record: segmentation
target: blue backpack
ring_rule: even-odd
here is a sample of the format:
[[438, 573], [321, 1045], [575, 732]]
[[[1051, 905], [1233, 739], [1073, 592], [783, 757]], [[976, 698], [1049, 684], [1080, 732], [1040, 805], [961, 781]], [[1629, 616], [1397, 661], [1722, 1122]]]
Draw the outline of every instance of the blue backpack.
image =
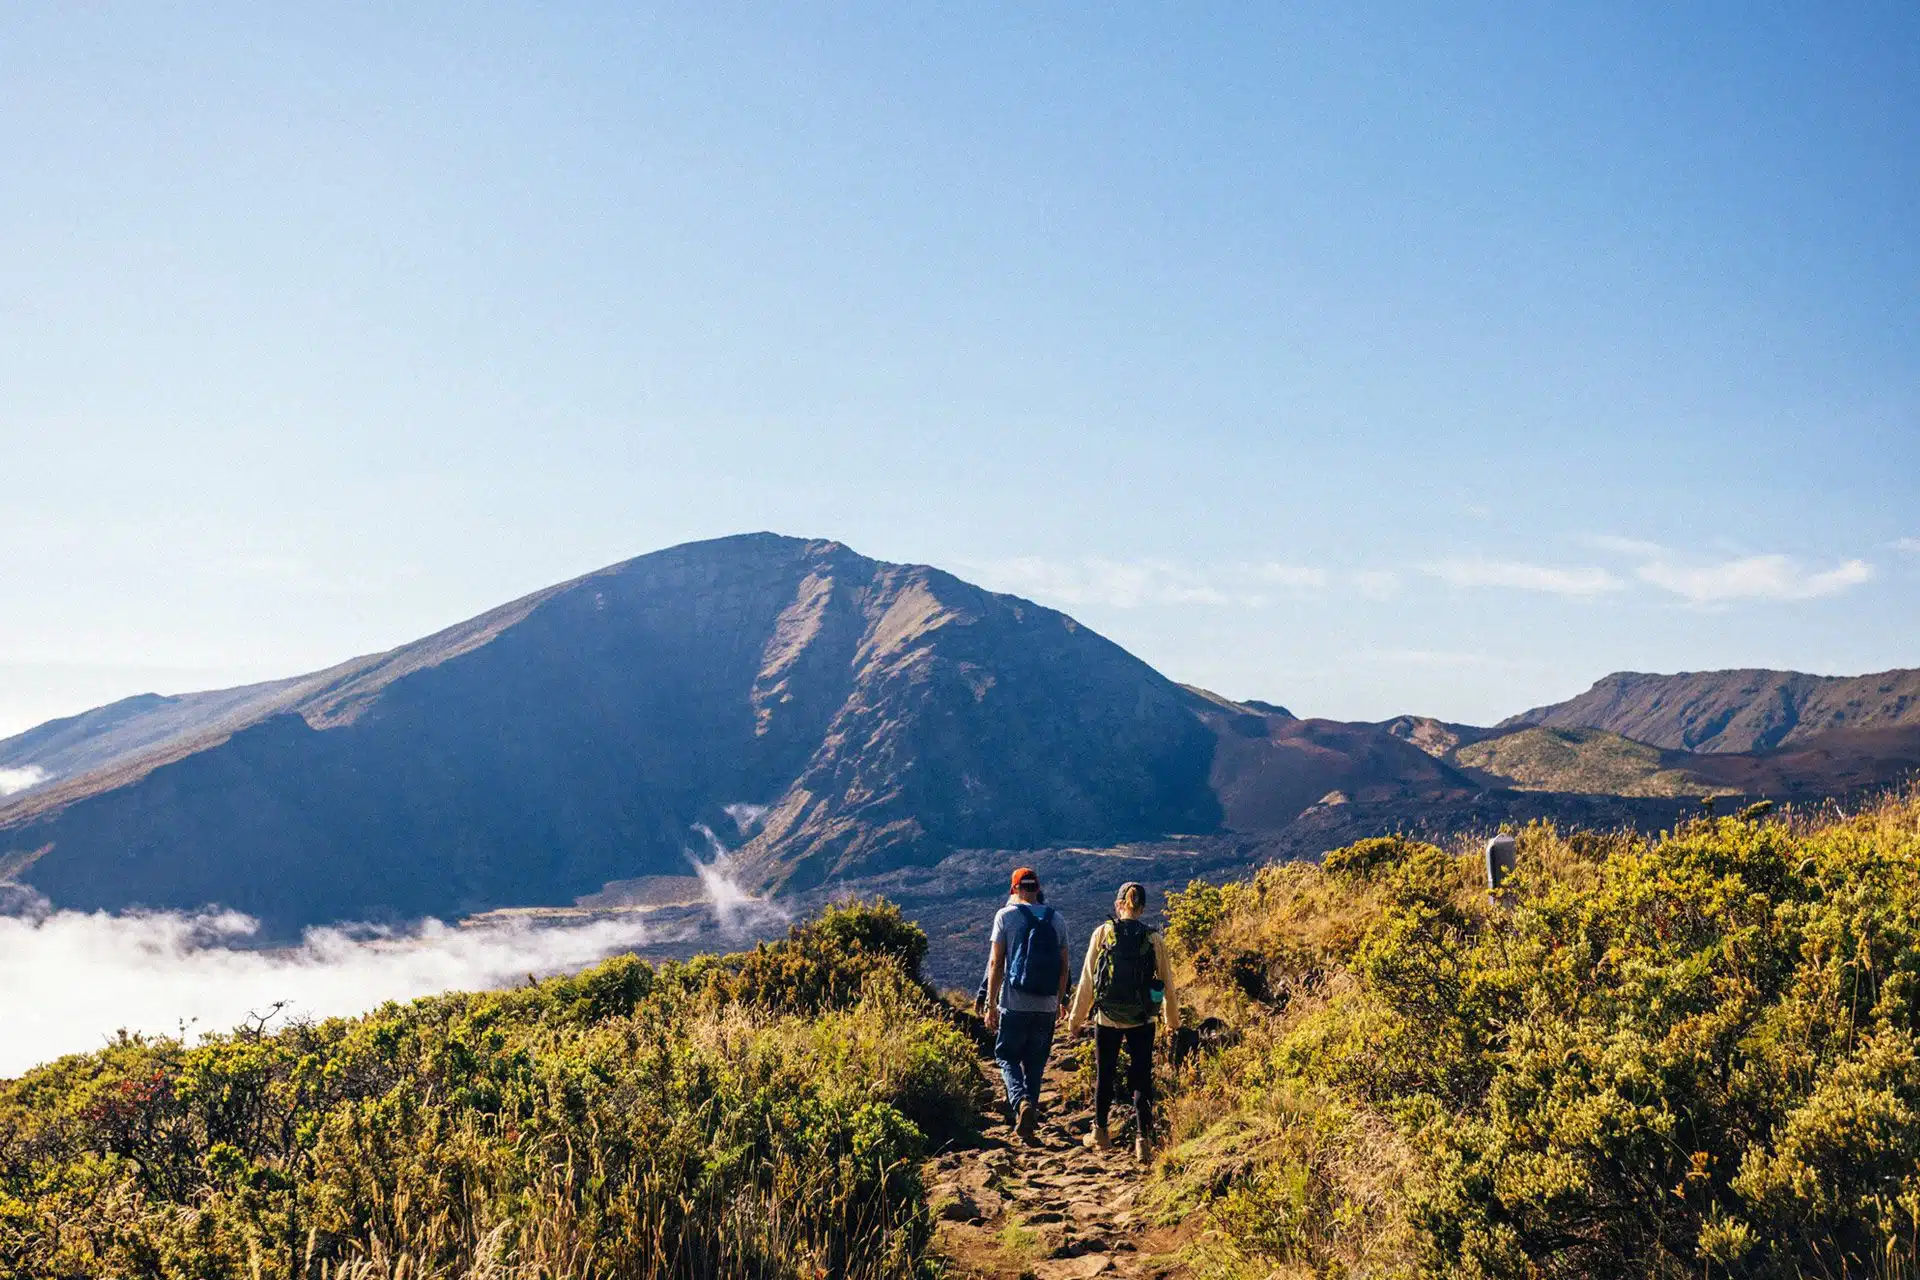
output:
[[1048, 996], [1058, 996], [1063, 962], [1058, 936], [1052, 925], [1053, 911], [1051, 907], [1041, 905], [1037, 913], [1025, 904], [1018, 904], [1018, 909], [1027, 919], [1027, 928], [1013, 945], [1008, 961], [1008, 981], [1014, 989], [1028, 994]]

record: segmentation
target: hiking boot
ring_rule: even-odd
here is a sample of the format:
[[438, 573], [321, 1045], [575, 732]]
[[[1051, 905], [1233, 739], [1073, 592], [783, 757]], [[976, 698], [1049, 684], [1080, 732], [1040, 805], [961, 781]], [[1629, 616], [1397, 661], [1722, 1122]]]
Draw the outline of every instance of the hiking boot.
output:
[[1134, 1147], [1134, 1151], [1137, 1161], [1144, 1165], [1151, 1162], [1153, 1151], [1152, 1143], [1149, 1137], [1142, 1133], [1136, 1136]]
[[1035, 1141], [1038, 1118], [1037, 1110], [1031, 1102], [1022, 1102], [1018, 1109], [1015, 1128], [1020, 1137], [1029, 1142]]
[[1110, 1150], [1112, 1144], [1107, 1127], [1096, 1123], [1084, 1141], [1086, 1146], [1091, 1150], [1102, 1151]]

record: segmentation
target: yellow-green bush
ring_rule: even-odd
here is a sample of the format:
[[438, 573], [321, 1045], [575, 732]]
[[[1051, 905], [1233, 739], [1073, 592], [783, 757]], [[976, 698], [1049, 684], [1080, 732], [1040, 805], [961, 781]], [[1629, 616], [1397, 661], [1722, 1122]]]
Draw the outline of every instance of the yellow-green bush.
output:
[[654, 968], [630, 957], [517, 991], [443, 996], [273, 1033], [218, 1036], [194, 1046], [127, 1036], [104, 1051], [62, 1059], [0, 1086], [0, 1276], [272, 1277], [905, 1276], [926, 1272], [931, 1226], [916, 1172], [927, 1143], [959, 1138], [975, 1114], [979, 1081], [968, 1042], [917, 980], [926, 937], [888, 905], [838, 907], [756, 952]]
[[1176, 1135], [1160, 1194], [1174, 1206], [1205, 1209], [1216, 1229], [1200, 1260], [1218, 1274], [1266, 1275], [1279, 1266], [1325, 1275], [1838, 1277], [1912, 1274], [1920, 1225], [1920, 802], [1910, 797], [1855, 818], [1817, 823], [1757, 815], [1695, 822], [1659, 840], [1525, 830], [1510, 906], [1487, 902], [1475, 855], [1397, 839], [1366, 841], [1311, 865], [1268, 868], [1243, 885], [1179, 895], [1170, 914], [1187, 927], [1194, 1000], [1241, 1031], [1174, 1108]]

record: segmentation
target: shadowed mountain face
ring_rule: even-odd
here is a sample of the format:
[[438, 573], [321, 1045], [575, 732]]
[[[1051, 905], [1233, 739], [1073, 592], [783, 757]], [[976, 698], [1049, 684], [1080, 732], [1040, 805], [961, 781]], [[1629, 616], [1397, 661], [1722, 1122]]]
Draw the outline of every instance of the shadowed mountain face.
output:
[[940, 855], [955, 841], [1020, 846], [1216, 827], [1221, 813], [1208, 784], [1213, 739], [1180, 688], [1068, 617], [925, 568], [877, 564], [836, 544], [755, 535], [670, 549], [552, 588], [417, 643], [308, 677], [242, 691], [113, 707], [0, 744], [22, 760], [57, 758], [67, 775], [0, 808], [0, 869], [68, 907], [190, 907], [217, 902], [256, 914], [280, 935], [312, 922], [457, 913], [510, 904], [570, 901], [616, 879], [685, 872], [696, 823], [739, 834], [732, 817], [766, 806], [764, 824], [741, 854], [742, 870], [757, 887], [800, 887]]
[[1585, 693], [1565, 702], [1531, 710], [1501, 723], [1501, 728], [1535, 725], [1602, 729], [1652, 746], [1700, 752], [1753, 752], [1799, 743], [1836, 730], [1920, 728], [1920, 670], [1897, 670], [1854, 677], [1826, 677], [1793, 672], [1733, 670], [1665, 675], [1624, 672], [1606, 676]]

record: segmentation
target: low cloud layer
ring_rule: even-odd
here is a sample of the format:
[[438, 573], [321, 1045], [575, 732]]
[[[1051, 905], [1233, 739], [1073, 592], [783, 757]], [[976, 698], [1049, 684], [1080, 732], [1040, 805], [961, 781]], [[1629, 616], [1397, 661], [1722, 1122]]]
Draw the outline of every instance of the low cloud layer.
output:
[[19, 768], [0, 768], [0, 797], [4, 797], [14, 795], [36, 786], [47, 780], [50, 775], [42, 768], [32, 765]]
[[61, 1054], [98, 1048], [118, 1029], [165, 1034], [227, 1030], [285, 1000], [285, 1015], [322, 1017], [363, 1012], [383, 1002], [452, 990], [492, 988], [579, 968], [648, 940], [645, 927], [636, 920], [601, 920], [570, 927], [540, 927], [528, 924], [459, 928], [432, 921], [403, 934], [316, 928], [295, 948], [269, 951], [240, 949], [256, 931], [255, 921], [237, 913], [115, 915], [63, 911], [0, 918], [0, 1074], [9, 1076]]
[[[403, 931], [362, 925], [309, 929], [297, 948], [250, 948], [259, 923], [234, 911], [125, 913], [57, 911], [31, 891], [0, 883], [0, 1078], [61, 1055], [100, 1048], [119, 1030], [168, 1035], [227, 1031], [279, 1004], [282, 1018], [354, 1015], [384, 1003], [454, 990], [490, 989], [575, 970], [653, 941], [685, 941], [685, 921], [660, 940], [637, 916], [604, 917], [567, 925], [496, 916], [464, 928], [429, 919]], [[742, 889], [733, 878], [730, 850], [708, 826], [694, 824], [705, 851], [686, 851], [714, 915], [717, 943], [737, 942], [787, 923], [791, 913]], [[765, 806], [742, 806], [739, 816], [759, 820]]]

